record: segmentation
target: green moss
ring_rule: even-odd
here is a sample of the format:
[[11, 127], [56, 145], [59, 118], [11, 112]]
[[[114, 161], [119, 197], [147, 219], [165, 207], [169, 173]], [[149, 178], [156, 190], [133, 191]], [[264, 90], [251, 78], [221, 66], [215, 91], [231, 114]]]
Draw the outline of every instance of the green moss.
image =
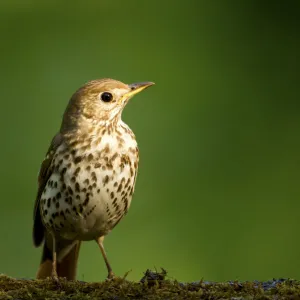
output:
[[116, 299], [198, 299], [267, 299], [297, 299], [300, 295], [300, 282], [295, 280], [284, 280], [265, 282], [243, 282], [215, 283], [202, 281], [195, 283], [182, 283], [165, 279], [166, 275], [166, 271], [159, 272], [152, 272], [148, 270], [140, 282], [131, 282], [123, 278], [117, 278], [113, 280], [96, 283], [89, 283], [78, 281], [68, 281], [64, 279], [60, 279], [59, 284], [51, 279], [41, 280], [21, 280], [8, 277], [4, 275], [0, 275], [0, 299], [62, 299], [66, 300], [71, 299]]

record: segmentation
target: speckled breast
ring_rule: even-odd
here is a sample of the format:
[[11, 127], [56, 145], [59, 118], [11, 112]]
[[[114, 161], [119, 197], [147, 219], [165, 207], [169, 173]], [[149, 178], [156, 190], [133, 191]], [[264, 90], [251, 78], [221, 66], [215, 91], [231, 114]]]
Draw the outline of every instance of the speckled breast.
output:
[[91, 240], [107, 234], [121, 219], [127, 211], [130, 205], [134, 189], [138, 165], [138, 148], [133, 134], [126, 127], [121, 134], [102, 135], [100, 139], [89, 140], [85, 143], [73, 143], [72, 147], [67, 143], [62, 144], [57, 150], [52, 163], [52, 173], [41, 196], [41, 213], [44, 224], [53, 233], [67, 239]]

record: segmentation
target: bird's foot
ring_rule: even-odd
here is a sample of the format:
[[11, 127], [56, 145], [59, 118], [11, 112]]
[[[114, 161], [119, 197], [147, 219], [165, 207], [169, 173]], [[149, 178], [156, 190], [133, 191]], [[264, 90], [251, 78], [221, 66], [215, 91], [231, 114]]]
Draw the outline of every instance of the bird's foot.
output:
[[112, 280], [116, 278], [115, 274], [111, 271], [110, 270], [106, 279], [108, 280]]
[[56, 285], [57, 289], [61, 289], [61, 287], [62, 287], [58, 276], [56, 272], [54, 273], [52, 273], [51, 278], [54, 284]]

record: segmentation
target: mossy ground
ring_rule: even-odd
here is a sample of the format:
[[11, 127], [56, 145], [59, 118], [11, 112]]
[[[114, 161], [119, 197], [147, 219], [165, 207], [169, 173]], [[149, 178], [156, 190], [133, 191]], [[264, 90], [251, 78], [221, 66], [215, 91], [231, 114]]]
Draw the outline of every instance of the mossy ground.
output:
[[166, 272], [164, 270], [160, 273], [147, 271], [140, 282], [132, 282], [125, 279], [127, 278], [117, 278], [113, 280], [96, 283], [90, 283], [78, 281], [68, 281], [64, 279], [60, 279], [59, 284], [51, 279], [41, 280], [28, 280], [11, 278], [4, 275], [0, 275], [0, 299], [25, 299], [65, 299], [63, 300], [74, 299], [82, 300], [89, 299], [172, 299], [231, 299], [235, 300], [250, 299], [300, 299], [300, 282], [295, 280], [284, 280], [264, 282], [240, 282], [214, 283], [202, 281], [195, 283], [180, 283], [176, 281], [165, 279]]

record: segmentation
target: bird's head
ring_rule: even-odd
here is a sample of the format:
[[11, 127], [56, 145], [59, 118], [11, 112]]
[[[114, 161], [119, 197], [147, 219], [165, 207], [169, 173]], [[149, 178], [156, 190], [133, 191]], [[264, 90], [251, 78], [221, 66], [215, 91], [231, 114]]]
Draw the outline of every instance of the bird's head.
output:
[[122, 112], [129, 99], [146, 88], [154, 84], [151, 82], [146, 82], [127, 84], [111, 79], [100, 79], [98, 80], [90, 81], [76, 91], [69, 102], [64, 115], [62, 127], [62, 131], [66, 131], [86, 125], [108, 124], [119, 120]]

